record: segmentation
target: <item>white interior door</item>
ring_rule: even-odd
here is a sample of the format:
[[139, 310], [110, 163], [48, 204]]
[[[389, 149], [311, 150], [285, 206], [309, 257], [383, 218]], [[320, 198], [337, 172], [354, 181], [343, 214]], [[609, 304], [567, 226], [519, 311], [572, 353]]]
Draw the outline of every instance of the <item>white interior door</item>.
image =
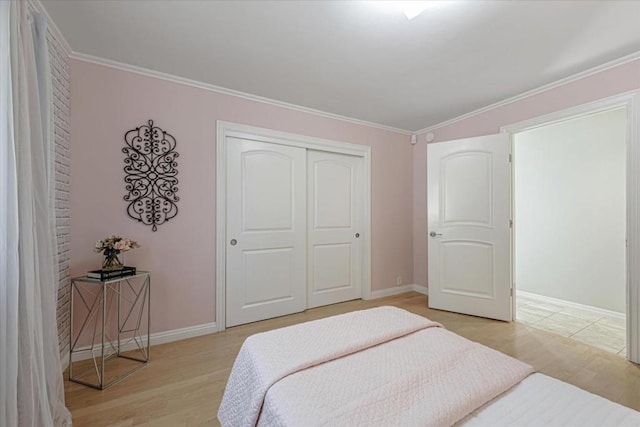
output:
[[429, 306], [433, 308], [508, 321], [512, 320], [511, 311], [510, 195], [509, 136], [500, 134], [431, 144], [427, 147], [428, 165], [428, 250]]
[[309, 150], [307, 155], [308, 189], [308, 308], [361, 298], [361, 256], [360, 221], [363, 199], [362, 158], [348, 155]]
[[306, 303], [306, 149], [227, 137], [227, 176], [226, 325], [231, 326], [303, 311]]

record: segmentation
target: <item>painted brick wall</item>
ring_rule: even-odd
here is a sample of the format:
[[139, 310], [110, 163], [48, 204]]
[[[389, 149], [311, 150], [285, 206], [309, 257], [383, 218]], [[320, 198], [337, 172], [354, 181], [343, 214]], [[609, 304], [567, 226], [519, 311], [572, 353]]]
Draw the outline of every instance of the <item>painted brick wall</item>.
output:
[[57, 253], [59, 268], [59, 280], [57, 314], [58, 332], [61, 358], [69, 352], [69, 275], [70, 253], [70, 207], [69, 203], [70, 177], [70, 95], [69, 68], [69, 58], [61, 43], [49, 29], [47, 37], [50, 60], [50, 67], [52, 75], [52, 138], [54, 142], [52, 155], [55, 160], [55, 198]]

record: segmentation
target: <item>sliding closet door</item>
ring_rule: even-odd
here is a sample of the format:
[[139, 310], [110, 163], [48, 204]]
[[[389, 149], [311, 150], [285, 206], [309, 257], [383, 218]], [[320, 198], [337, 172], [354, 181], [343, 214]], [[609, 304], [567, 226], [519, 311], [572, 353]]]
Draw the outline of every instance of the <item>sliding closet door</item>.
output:
[[302, 311], [306, 305], [306, 149], [227, 137], [227, 168], [226, 325], [232, 326]]
[[361, 249], [360, 226], [363, 200], [362, 157], [309, 150], [307, 156], [308, 182], [308, 246], [308, 308], [361, 298]]

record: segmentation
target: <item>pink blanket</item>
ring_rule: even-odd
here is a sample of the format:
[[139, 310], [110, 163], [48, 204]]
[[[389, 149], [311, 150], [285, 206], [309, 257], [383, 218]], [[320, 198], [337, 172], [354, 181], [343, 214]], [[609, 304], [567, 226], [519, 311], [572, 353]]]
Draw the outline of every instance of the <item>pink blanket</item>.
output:
[[437, 323], [393, 307], [381, 307], [306, 323], [249, 337], [243, 346], [234, 365], [218, 415], [223, 426], [252, 426], [258, 423], [268, 425], [450, 425], [518, 382], [532, 371], [531, 367], [438, 327]]

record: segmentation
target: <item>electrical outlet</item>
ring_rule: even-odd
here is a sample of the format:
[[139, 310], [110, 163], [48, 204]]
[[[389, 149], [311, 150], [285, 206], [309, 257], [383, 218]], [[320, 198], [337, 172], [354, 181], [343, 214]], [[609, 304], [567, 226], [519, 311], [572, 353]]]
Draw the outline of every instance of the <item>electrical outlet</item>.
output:
[[397, 276], [396, 281], [397, 286], [398, 286], [402, 285], [402, 276]]

